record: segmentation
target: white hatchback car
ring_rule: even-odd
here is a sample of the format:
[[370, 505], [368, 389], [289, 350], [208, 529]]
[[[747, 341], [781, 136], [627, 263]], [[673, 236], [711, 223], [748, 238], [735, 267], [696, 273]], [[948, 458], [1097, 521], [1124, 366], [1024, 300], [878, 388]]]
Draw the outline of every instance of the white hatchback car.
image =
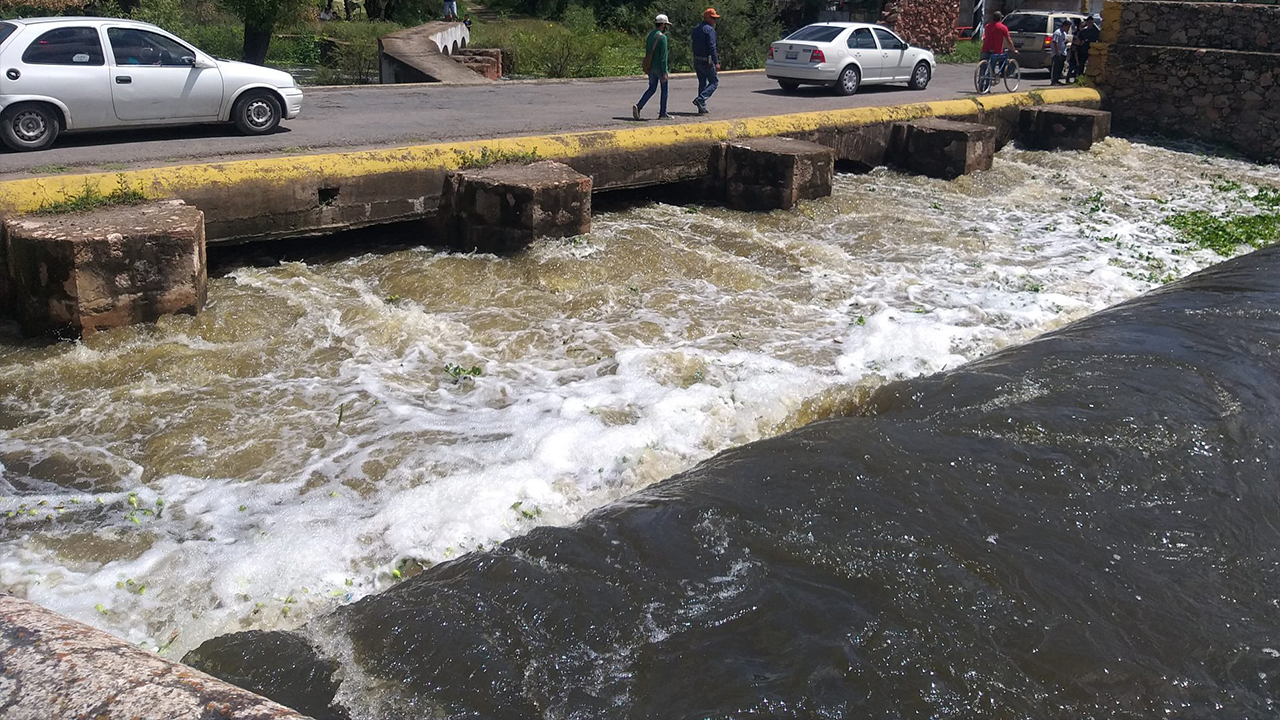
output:
[[0, 21], [0, 141], [15, 151], [37, 150], [49, 147], [62, 131], [101, 130], [147, 126], [231, 122], [246, 134], [263, 134], [275, 130], [282, 118], [293, 119], [301, 110], [302, 92], [288, 73], [245, 63], [215, 59], [154, 25], [120, 19], [73, 17]]
[[926, 88], [937, 65], [933, 52], [911, 46], [890, 30], [880, 25], [860, 23], [829, 22], [805, 26], [785, 39], [771, 44], [766, 61], [766, 76], [777, 81], [784, 90], [793, 90], [801, 84], [818, 84], [832, 86], [839, 94], [852, 95], [862, 85], [906, 82], [913, 90]]

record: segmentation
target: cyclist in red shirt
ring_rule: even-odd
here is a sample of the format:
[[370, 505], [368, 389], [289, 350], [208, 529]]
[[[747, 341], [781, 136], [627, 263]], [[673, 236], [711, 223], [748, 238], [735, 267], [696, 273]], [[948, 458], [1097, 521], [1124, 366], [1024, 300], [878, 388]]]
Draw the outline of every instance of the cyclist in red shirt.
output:
[[990, 56], [1003, 53], [1006, 46], [1014, 55], [1019, 54], [1011, 41], [1009, 28], [1002, 22], [1004, 15], [998, 11], [993, 14], [993, 21], [984, 27], [983, 40], [981, 52], [981, 60], [987, 60]]

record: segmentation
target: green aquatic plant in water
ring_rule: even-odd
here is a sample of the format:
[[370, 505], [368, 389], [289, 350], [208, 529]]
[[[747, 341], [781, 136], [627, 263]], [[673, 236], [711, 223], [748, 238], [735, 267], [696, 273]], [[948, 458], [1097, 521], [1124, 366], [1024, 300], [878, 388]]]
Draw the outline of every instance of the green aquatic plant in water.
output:
[[1209, 249], [1223, 256], [1231, 255], [1241, 246], [1261, 248], [1280, 240], [1280, 188], [1263, 187], [1250, 194], [1236, 185], [1220, 184], [1214, 188], [1224, 192], [1237, 192], [1240, 198], [1262, 211], [1254, 214], [1231, 214], [1219, 215], [1203, 210], [1197, 210], [1177, 213], [1167, 219], [1166, 223], [1178, 230], [1183, 240], [1199, 247]]
[[453, 378], [455, 383], [459, 382], [464, 378], [479, 377], [483, 372], [482, 368], [478, 366], [473, 366], [469, 368], [465, 368], [460, 365], [451, 363], [446, 363], [444, 367], [445, 372]]

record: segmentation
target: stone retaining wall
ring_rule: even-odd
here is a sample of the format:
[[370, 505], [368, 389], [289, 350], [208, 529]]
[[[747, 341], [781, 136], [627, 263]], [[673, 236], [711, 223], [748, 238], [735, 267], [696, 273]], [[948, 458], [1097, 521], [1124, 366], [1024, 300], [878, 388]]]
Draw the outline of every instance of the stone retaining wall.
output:
[[1280, 35], [1272, 30], [1280, 18], [1280, 5], [1252, 5], [1108, 0], [1104, 12], [1105, 42], [1094, 46], [1088, 73], [1104, 95], [1116, 130], [1126, 133], [1188, 137], [1229, 148], [1259, 162], [1280, 162]]
[[1280, 6], [1272, 5], [1213, 2], [1172, 2], [1164, 0], [1131, 0], [1115, 4], [1118, 10], [1112, 10], [1104, 17], [1103, 41], [1117, 44], [1219, 49], [1269, 53], [1280, 53], [1280, 33], [1273, 25], [1280, 16]]

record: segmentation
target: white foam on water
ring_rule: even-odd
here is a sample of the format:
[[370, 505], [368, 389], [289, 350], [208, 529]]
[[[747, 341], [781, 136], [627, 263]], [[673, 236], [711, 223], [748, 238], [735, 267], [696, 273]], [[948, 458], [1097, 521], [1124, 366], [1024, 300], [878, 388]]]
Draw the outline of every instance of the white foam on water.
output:
[[217, 634], [247, 628], [292, 627], [318, 612], [390, 586], [424, 566], [503, 541], [541, 524], [568, 524], [586, 512], [738, 444], [778, 433], [823, 411], [811, 402], [855, 387], [947, 369], [1128, 298], [1220, 259], [1182, 244], [1163, 220], [1180, 209], [1226, 209], [1239, 201], [1213, 185], [1218, 174], [1248, 183], [1280, 184], [1277, 170], [1111, 140], [1086, 153], [1000, 152], [993, 171], [947, 183], [882, 171], [838, 178], [835, 195], [792, 212], [760, 215], [657, 204], [600, 216], [587, 238], [539, 243], [521, 256], [505, 259], [412, 249], [320, 262], [244, 267], [211, 282], [209, 308], [198, 318], [167, 318], [157, 326], [104, 333], [80, 344], [0, 347], [0, 471], [4, 480], [0, 513], [27, 509], [0, 525], [0, 588], [175, 656]]

